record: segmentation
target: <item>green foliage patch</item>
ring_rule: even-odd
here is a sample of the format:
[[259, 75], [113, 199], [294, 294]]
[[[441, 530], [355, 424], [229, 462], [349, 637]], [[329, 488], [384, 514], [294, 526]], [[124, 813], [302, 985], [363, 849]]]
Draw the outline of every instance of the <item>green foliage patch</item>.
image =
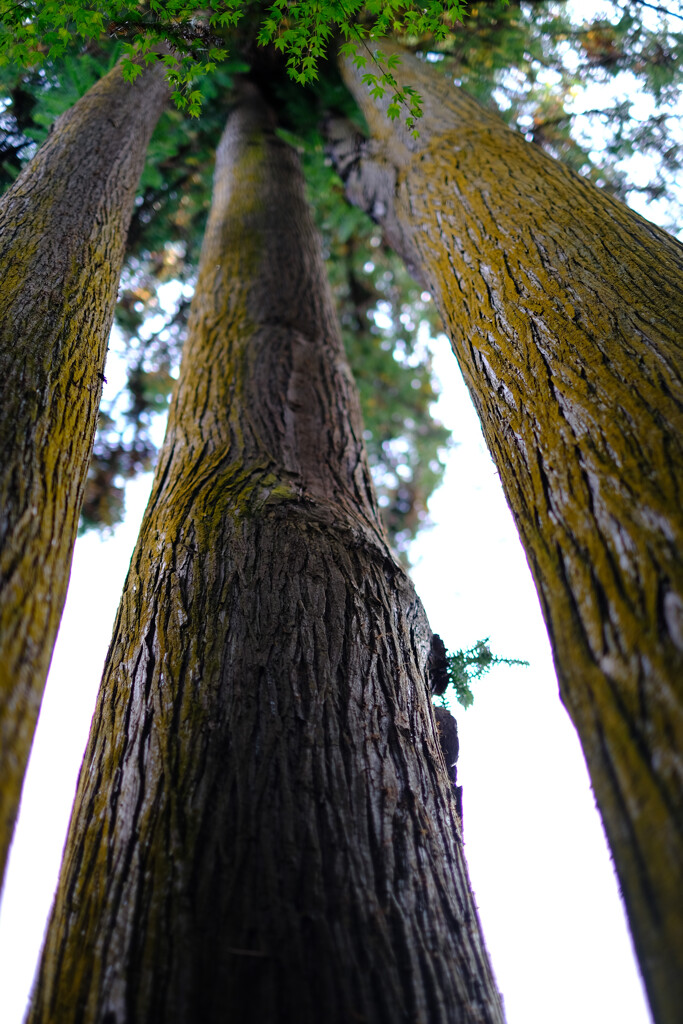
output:
[[[453, 688], [457, 701], [466, 709], [472, 705], [474, 700], [471, 684], [489, 672], [494, 665], [523, 666], [528, 666], [529, 662], [524, 660], [501, 657], [493, 654], [489, 645], [489, 638], [484, 638], [468, 649], [460, 649], [446, 656], [449, 683]], [[446, 707], [445, 696], [442, 701]]]
[[393, 75], [398, 59], [369, 49], [368, 41], [399, 33], [430, 34], [436, 41], [445, 38], [454, 23], [463, 19], [464, 0], [433, 0], [419, 4], [409, 0], [305, 0], [277, 0], [269, 5], [257, 0], [209, 0], [205, 3], [176, 0], [148, 0], [144, 3], [130, 3], [123, 0], [87, 0], [83, 2], [48, 0], [0, 0], [0, 64], [34, 68], [63, 57], [74, 44], [99, 42], [105, 35], [122, 41], [124, 74], [132, 82], [145, 66], [159, 59], [164, 65], [175, 105], [193, 116], [200, 115], [202, 94], [197, 82], [215, 71], [228, 55], [228, 43], [246, 22], [258, 46], [272, 47], [283, 56], [287, 72], [294, 81], [304, 86], [318, 80], [320, 61], [326, 58], [329, 46], [335, 40], [342, 42], [341, 49], [364, 67], [369, 63], [379, 71], [368, 71], [365, 77], [374, 97], [393, 91], [388, 116], [396, 119], [404, 106], [408, 112], [408, 124], [412, 128], [421, 111], [419, 97], [413, 89], [400, 89]]

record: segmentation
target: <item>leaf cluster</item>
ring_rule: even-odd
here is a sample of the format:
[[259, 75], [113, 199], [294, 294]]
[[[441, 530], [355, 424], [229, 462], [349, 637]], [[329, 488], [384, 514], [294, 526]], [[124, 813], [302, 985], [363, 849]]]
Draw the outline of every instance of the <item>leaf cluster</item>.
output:
[[[675, 232], [679, 228], [683, 163], [683, 119], [679, 101], [683, 60], [683, 16], [672, 7], [635, 0], [606, 0], [597, 15], [576, 12], [578, 6], [555, 2], [495, 0], [414, 3], [403, 0], [277, 0], [212, 0], [202, 3], [179, 0], [148, 0], [138, 3], [110, 0], [58, 3], [54, 0], [0, 0], [0, 68], [21, 66], [34, 74], [52, 61], [118, 41], [130, 78], [140, 74], [145, 61], [163, 60], [179, 109], [198, 116], [205, 93], [202, 84], [224, 66], [229, 52], [233, 61], [266, 46], [280, 54], [285, 73], [301, 85], [319, 84], [329, 49], [340, 49], [363, 67], [366, 84], [376, 98], [389, 94], [388, 117], [405, 116], [407, 127], [417, 135], [422, 102], [418, 94], [397, 84], [396, 61], [374, 45], [383, 36], [392, 35], [441, 66], [447, 74], [482, 101], [497, 107], [506, 119], [534, 143]], [[596, 86], [601, 88], [597, 102], [587, 103]], [[635, 173], [628, 161], [636, 155], [641, 158]]]
[[463, 17], [464, 0], [429, 0], [428, 4], [404, 0], [296, 0], [276, 0], [268, 5], [259, 0], [208, 0], [201, 2], [182, 0], [146, 0], [142, 4], [118, 0], [0, 0], [0, 66], [12, 65], [33, 69], [63, 57], [74, 45], [96, 43], [106, 36], [122, 40], [124, 75], [133, 82], [147, 64], [159, 60], [163, 63], [176, 105], [194, 117], [200, 115], [202, 92], [196, 83], [214, 71], [228, 56], [227, 42], [234, 37], [243, 19], [251, 25], [257, 45], [274, 48], [284, 57], [287, 73], [299, 84], [308, 84], [318, 79], [320, 61], [326, 57], [330, 43], [337, 38], [345, 40], [343, 47], [365, 66], [368, 59], [381, 70], [379, 74], [368, 73], [374, 95], [383, 95], [387, 88], [394, 90], [389, 115], [397, 118], [402, 105], [408, 107], [411, 126], [419, 115], [419, 99], [413, 91], [399, 88], [392, 73], [396, 58], [388, 59], [386, 68], [381, 68], [382, 58], [367, 49], [367, 40], [381, 38], [389, 33], [428, 32], [436, 39], [445, 37], [451, 25]]
[[[489, 646], [489, 637], [479, 641], [469, 649], [460, 649], [446, 656], [449, 684], [453, 687], [457, 701], [466, 709], [473, 704], [474, 698], [471, 687], [472, 683], [486, 674], [495, 665], [516, 665], [528, 667], [529, 662], [524, 660], [501, 657], [493, 654]], [[445, 706], [445, 697], [441, 698]]]
[[100, 46], [107, 38], [121, 41], [124, 75], [132, 81], [142, 73], [144, 67], [158, 60], [164, 64], [177, 106], [195, 116], [199, 114], [201, 94], [192, 84], [199, 78], [211, 73], [226, 59], [227, 51], [212, 30], [213, 25], [224, 25], [226, 18], [240, 20], [243, 6], [230, 0], [209, 1], [212, 9], [207, 11], [203, 5], [175, 0], [148, 0], [144, 3], [128, 3], [123, 0], [87, 0], [83, 2], [48, 0], [0, 0], [0, 66], [17, 66], [29, 69], [40, 68], [69, 54], [77, 47]]

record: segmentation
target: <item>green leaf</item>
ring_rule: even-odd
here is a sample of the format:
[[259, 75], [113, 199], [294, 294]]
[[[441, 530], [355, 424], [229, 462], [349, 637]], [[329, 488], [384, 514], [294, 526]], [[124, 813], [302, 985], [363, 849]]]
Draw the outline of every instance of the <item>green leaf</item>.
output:
[[471, 683], [486, 674], [494, 665], [523, 666], [529, 666], [528, 662], [524, 660], [500, 657], [493, 654], [489, 646], [489, 637], [479, 641], [472, 647], [468, 649], [461, 649], [451, 654], [447, 654], [447, 668], [450, 685], [454, 688], [456, 699], [465, 708], [472, 706], [474, 698], [471, 688]]

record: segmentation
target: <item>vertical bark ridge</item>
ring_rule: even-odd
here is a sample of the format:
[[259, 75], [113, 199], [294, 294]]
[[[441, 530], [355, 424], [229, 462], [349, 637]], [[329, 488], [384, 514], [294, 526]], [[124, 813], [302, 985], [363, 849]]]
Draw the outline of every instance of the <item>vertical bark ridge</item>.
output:
[[248, 96], [231, 117], [217, 155], [215, 188], [181, 372], [157, 475], [121, 603], [81, 775], [59, 887], [29, 1020], [87, 1022], [264, 1020], [270, 1022], [502, 1022], [502, 1013], [467, 879], [453, 791], [438, 745], [425, 675], [431, 633], [415, 590], [387, 547], [370, 482], [357, 404], [295, 155], [273, 133], [270, 117], [255, 96]]
[[67, 588], [70, 566], [98, 413], [107, 342], [111, 326], [128, 227], [148, 141], [169, 94], [160, 68], [149, 69], [131, 86], [116, 67], [56, 122], [47, 141], [0, 202], [0, 379], [3, 393], [0, 405], [0, 819], [0, 879], [3, 872], [38, 711]]
[[635, 942], [655, 1017], [662, 1024], [675, 1024], [683, 995], [683, 700], [683, 249], [678, 242], [521, 139], [428, 66], [402, 52], [397, 78], [422, 93], [425, 111], [417, 141], [394, 125], [371, 99], [358, 70], [346, 63], [344, 75], [370, 126], [372, 139], [361, 143], [338, 131], [332, 144], [351, 199], [369, 210], [384, 227], [388, 239], [433, 294], [474, 401], [532, 569], [553, 646], [562, 697], [580, 736], [621, 883]]

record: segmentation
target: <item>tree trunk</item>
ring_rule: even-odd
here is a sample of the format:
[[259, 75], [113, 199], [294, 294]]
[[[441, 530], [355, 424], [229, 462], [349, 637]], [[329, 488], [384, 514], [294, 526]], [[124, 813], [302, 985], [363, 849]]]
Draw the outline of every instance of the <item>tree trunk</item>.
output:
[[358, 408], [295, 155], [274, 136], [266, 112], [254, 95], [233, 113], [218, 151], [214, 194], [181, 373], [152, 493], [122, 600], [78, 788], [62, 874], [29, 1020], [36, 1022], [268, 1022], [501, 1022], [502, 1014], [468, 883], [453, 789], [438, 747], [425, 672], [432, 634], [412, 585], [386, 546], [366, 461]]
[[563, 700], [578, 730], [620, 879], [637, 950], [656, 1021], [676, 1024], [683, 999], [683, 713], [683, 414], [683, 250], [678, 242], [524, 141], [429, 66], [402, 52], [396, 78], [420, 91], [425, 105], [417, 140], [388, 120], [350, 63], [343, 73], [370, 126], [371, 141], [361, 141], [332, 124], [332, 147], [352, 201], [370, 211], [413, 272], [430, 289], [442, 316], [478, 412], [535, 578], [553, 648]]
[[145, 71], [134, 85], [124, 82], [119, 66], [110, 72], [55, 124], [48, 140], [0, 202], [0, 388], [0, 804], [0, 881], [3, 873], [37, 715], [68, 584], [72, 554], [97, 419], [107, 342], [112, 322], [128, 227], [149, 138], [168, 96], [161, 66]]

